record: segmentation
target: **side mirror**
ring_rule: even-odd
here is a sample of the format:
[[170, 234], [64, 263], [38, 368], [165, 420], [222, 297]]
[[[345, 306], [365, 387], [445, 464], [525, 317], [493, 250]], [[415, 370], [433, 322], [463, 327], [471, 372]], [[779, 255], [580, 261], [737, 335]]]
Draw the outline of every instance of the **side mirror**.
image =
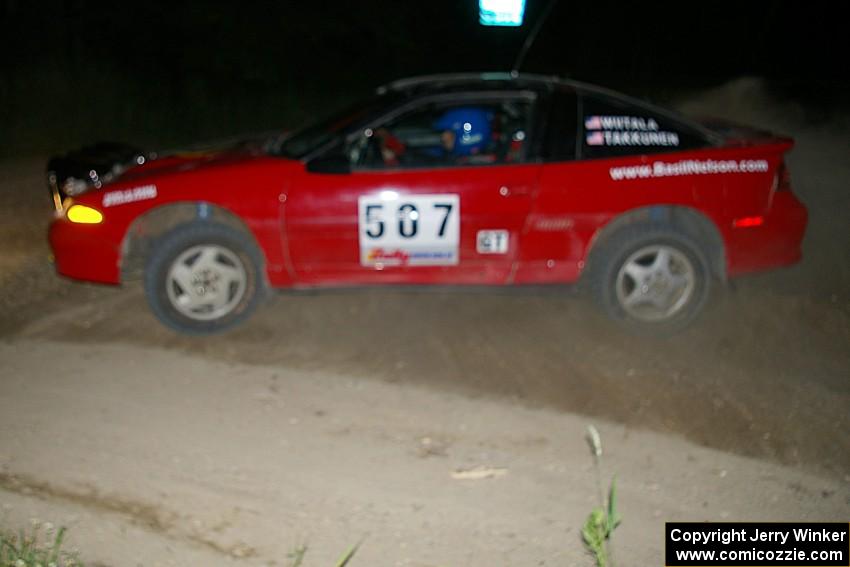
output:
[[341, 153], [333, 152], [317, 157], [306, 163], [306, 170], [311, 173], [328, 174], [346, 174], [351, 173], [351, 164], [348, 157]]

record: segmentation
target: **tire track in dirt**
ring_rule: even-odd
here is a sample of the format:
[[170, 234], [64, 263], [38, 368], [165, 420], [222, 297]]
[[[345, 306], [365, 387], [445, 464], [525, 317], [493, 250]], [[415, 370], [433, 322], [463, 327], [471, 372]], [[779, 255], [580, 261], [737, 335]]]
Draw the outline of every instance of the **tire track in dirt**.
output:
[[151, 504], [114, 495], [101, 494], [95, 487], [89, 487], [85, 490], [74, 490], [70, 488], [57, 486], [31, 476], [0, 471], [0, 490], [38, 499], [44, 501], [60, 501], [88, 509], [97, 513], [111, 514], [138, 527], [171, 540], [187, 543], [213, 551], [223, 556], [236, 559], [256, 557], [258, 553], [254, 547], [241, 541], [228, 545], [206, 535], [187, 530], [183, 525], [191, 522], [176, 512], [168, 511]]

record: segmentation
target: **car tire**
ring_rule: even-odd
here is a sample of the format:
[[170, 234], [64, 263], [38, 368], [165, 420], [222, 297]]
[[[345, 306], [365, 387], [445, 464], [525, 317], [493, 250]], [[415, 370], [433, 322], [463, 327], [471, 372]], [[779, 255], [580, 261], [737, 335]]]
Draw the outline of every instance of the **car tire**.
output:
[[698, 242], [673, 226], [640, 224], [626, 227], [602, 239], [595, 247], [588, 262], [587, 277], [593, 297], [606, 314], [632, 331], [662, 335], [668, 335], [686, 328], [701, 312], [710, 294], [712, 285], [710, 266], [705, 252]]
[[249, 234], [225, 225], [208, 222], [196, 222], [173, 229], [157, 240], [146, 262], [144, 278], [145, 292], [150, 308], [159, 320], [169, 327], [184, 334], [199, 335], [213, 334], [233, 327], [251, 315], [265, 293], [262, 256]]

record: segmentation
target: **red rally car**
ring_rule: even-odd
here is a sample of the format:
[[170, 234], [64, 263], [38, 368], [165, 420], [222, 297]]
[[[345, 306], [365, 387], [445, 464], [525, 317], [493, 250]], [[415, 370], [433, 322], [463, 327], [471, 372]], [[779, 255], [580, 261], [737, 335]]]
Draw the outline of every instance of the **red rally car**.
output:
[[161, 321], [179, 331], [197, 334], [216, 332], [242, 321], [256, 308], [267, 288], [304, 288], [398, 284], [439, 285], [511, 285], [585, 282], [608, 315], [637, 328], [668, 331], [687, 325], [702, 308], [713, 284], [734, 276], [798, 262], [807, 219], [806, 209], [792, 192], [784, 157], [793, 140], [729, 124], [695, 122], [663, 109], [596, 86], [554, 78], [521, 74], [454, 74], [401, 80], [380, 88], [373, 97], [299, 131], [213, 150], [165, 155], [145, 154], [119, 145], [104, 145], [52, 160], [47, 170], [57, 215], [48, 232], [58, 272], [71, 278], [113, 284], [141, 274], [151, 309]]

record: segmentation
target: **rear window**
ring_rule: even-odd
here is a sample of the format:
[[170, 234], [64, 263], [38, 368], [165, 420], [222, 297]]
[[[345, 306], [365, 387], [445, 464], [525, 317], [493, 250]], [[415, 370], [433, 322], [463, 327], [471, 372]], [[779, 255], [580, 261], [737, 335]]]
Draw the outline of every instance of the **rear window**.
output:
[[582, 110], [580, 120], [582, 151], [582, 158], [601, 158], [651, 154], [694, 149], [707, 146], [708, 142], [702, 134], [687, 125], [659, 113], [612, 98], [596, 95], [584, 95], [582, 99]]

